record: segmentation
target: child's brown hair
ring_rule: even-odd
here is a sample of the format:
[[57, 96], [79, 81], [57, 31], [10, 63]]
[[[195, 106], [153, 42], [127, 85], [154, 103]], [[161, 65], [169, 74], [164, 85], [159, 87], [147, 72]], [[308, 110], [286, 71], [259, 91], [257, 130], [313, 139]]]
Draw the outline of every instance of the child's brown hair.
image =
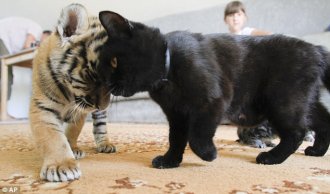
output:
[[240, 10], [245, 14], [246, 14], [245, 9], [245, 8], [242, 2], [238, 1], [233, 1], [229, 3], [226, 6], [224, 14], [224, 19], [229, 15], [239, 12]]

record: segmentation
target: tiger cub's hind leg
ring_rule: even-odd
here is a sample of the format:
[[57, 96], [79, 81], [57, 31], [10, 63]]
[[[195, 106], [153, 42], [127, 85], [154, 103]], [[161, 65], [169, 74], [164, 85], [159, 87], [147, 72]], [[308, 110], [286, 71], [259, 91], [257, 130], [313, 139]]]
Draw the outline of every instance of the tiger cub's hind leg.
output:
[[103, 153], [111, 153], [116, 152], [116, 147], [110, 143], [107, 134], [107, 124], [106, 126], [107, 120], [107, 111], [105, 110], [98, 110], [92, 113], [93, 123], [93, 133], [95, 141], [97, 147], [97, 151]]
[[77, 140], [80, 133], [82, 129], [85, 122], [86, 114], [84, 114], [76, 121], [72, 123], [69, 123], [66, 129], [65, 134], [67, 138], [73, 153], [75, 157], [75, 159], [80, 159], [84, 157], [85, 155], [85, 154], [77, 145]]

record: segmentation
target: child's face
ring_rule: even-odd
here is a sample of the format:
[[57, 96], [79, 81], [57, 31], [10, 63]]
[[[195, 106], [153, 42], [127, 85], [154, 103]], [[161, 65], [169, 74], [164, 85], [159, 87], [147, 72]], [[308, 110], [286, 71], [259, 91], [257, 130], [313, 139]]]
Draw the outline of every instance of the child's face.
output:
[[231, 33], [236, 33], [240, 31], [241, 31], [244, 26], [247, 19], [246, 15], [242, 10], [238, 10], [240, 11], [226, 16], [225, 18], [225, 22], [228, 26], [229, 29]]

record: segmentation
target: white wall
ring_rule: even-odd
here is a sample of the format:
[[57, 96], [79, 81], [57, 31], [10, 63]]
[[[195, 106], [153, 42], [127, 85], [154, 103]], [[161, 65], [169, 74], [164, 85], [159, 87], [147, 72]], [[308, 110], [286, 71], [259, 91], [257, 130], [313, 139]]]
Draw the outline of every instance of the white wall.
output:
[[209, 7], [229, 2], [229, 0], [77, 0], [75, 1], [69, 0], [1, 0], [0, 13], [0, 18], [11, 16], [23, 16], [35, 20], [45, 29], [53, 29], [56, 24], [59, 15], [62, 8], [71, 3], [78, 3], [82, 4], [92, 13], [97, 15], [99, 11], [105, 10], [109, 10], [117, 12], [129, 19], [135, 21], [142, 21], [140, 22], [151, 20], [160, 17], [173, 14], [195, 10], [203, 9]]

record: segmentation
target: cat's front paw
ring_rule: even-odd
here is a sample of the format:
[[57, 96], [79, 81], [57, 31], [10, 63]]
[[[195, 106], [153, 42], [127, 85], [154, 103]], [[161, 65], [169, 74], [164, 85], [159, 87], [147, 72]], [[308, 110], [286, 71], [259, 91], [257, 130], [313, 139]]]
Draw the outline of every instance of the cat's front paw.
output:
[[50, 163], [46, 162], [44, 163], [40, 173], [40, 178], [51, 182], [62, 182], [69, 181], [77, 179], [79, 179], [81, 175], [81, 172], [78, 163], [73, 159], [68, 159], [60, 163]]
[[170, 168], [174, 168], [179, 167], [180, 163], [180, 162], [171, 161], [167, 161], [165, 157], [163, 156], [158, 156], [154, 158], [152, 162], [152, 166], [155, 168], [162, 169]]
[[76, 160], [80, 159], [84, 157], [85, 157], [85, 152], [81, 150], [78, 148], [72, 148], [72, 151]]
[[276, 157], [271, 154], [272, 153], [266, 152], [262, 152], [257, 156], [256, 161], [259, 164], [263, 164], [268, 165], [279, 164], [283, 162], [284, 161], [280, 160]]
[[116, 152], [116, 147], [112, 144], [108, 142], [103, 142], [105, 143], [101, 143], [97, 145], [97, 151], [101, 153], [112, 153]]

